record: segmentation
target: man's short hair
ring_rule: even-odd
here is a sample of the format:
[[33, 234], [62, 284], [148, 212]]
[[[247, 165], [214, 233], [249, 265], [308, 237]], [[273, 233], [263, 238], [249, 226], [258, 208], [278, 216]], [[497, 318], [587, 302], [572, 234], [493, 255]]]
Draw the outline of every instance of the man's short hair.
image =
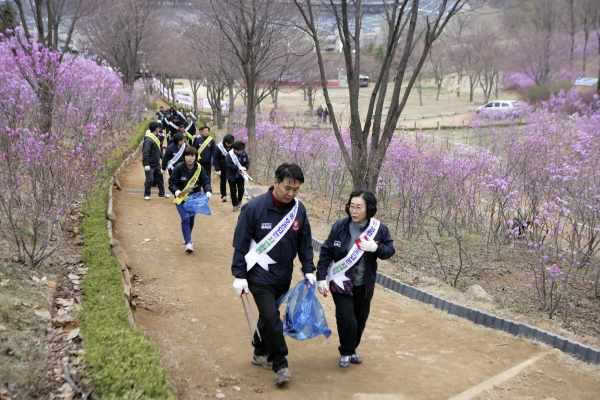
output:
[[149, 128], [150, 132], [155, 132], [161, 125], [157, 122], [152, 122], [151, 124], [150, 122]]
[[301, 169], [297, 164], [293, 163], [284, 163], [277, 168], [275, 172], [275, 177], [278, 183], [282, 183], [284, 179], [289, 178], [293, 180], [297, 180], [304, 184], [304, 177], [303, 173]]
[[208, 126], [203, 126], [198, 129], [201, 131], [205, 129], [208, 129], [210, 132], [210, 127]]
[[174, 135], [173, 140], [173, 142], [176, 144], [182, 140], [184, 139], [184, 134], [182, 132], [178, 132]]
[[195, 147], [191, 146], [186, 146], [185, 150], [184, 148], [183, 156], [191, 155], [193, 154], [196, 158], [198, 154], [198, 153], [197, 149]]
[[184, 125], [186, 124], [180, 123], [178, 124], [178, 128], [184, 128], [184, 130], [186, 126]]
[[233, 149], [236, 150], [244, 150], [245, 148], [245, 143], [242, 141], [235, 141], [233, 145]]
[[235, 140], [234, 136], [230, 134], [228, 134], [223, 138], [223, 142], [231, 144], [233, 144]]
[[159, 106], [159, 109], [163, 109], [163, 106]]

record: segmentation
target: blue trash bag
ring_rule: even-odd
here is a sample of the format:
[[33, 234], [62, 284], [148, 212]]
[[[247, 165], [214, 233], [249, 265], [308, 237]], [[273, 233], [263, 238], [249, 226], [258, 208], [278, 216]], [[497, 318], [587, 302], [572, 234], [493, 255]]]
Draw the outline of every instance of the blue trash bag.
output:
[[211, 216], [211, 211], [208, 204], [209, 199], [204, 192], [196, 192], [189, 195], [187, 200], [183, 204], [184, 208], [188, 213], [188, 217], [191, 217], [197, 214], [202, 214], [206, 215]]
[[278, 308], [285, 302], [287, 302], [283, 323], [284, 334], [289, 336], [297, 340], [304, 340], [312, 338], [322, 334], [327, 338], [331, 335], [331, 331], [328, 326], [322, 307], [316, 296], [316, 284], [311, 286], [304, 280], [302, 280], [290, 290], [285, 293], [278, 299], [277, 304]]

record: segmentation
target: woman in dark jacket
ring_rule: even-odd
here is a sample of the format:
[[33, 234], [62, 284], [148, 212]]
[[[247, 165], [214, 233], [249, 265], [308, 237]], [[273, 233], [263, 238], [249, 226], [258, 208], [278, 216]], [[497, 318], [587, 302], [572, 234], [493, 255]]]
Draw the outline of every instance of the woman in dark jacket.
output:
[[[174, 202], [181, 217], [181, 227], [186, 248], [186, 252], [190, 253], [194, 251], [191, 235], [194, 226], [195, 216], [189, 217], [188, 212], [184, 207], [185, 201], [190, 193], [200, 192], [202, 188], [209, 199], [212, 195], [212, 190], [208, 178], [207, 172], [196, 162], [197, 158], [197, 149], [191, 146], [187, 146], [183, 152], [184, 162], [176, 165], [169, 177], [169, 189], [175, 196]], [[197, 172], [200, 167], [200, 173]]]
[[384, 224], [373, 218], [377, 211], [377, 200], [372, 192], [361, 188], [352, 192], [346, 206], [347, 218], [335, 222], [327, 239], [322, 246], [317, 267], [318, 291], [325, 296], [330, 289], [336, 308], [336, 320], [340, 343], [338, 349], [340, 353], [340, 367], [347, 368], [351, 363], [359, 364], [363, 361], [356, 352], [370, 312], [370, 306], [374, 291], [377, 266], [377, 259], [388, 259], [394, 255], [395, 251], [389, 230]]
[[245, 181], [242, 172], [246, 171], [249, 167], [250, 163], [249, 157], [245, 151], [245, 143], [241, 141], [235, 141], [233, 145], [233, 150], [230, 150], [226, 158], [227, 178], [229, 184], [233, 208], [233, 212], [238, 211], [243, 199], [244, 191], [244, 185]]

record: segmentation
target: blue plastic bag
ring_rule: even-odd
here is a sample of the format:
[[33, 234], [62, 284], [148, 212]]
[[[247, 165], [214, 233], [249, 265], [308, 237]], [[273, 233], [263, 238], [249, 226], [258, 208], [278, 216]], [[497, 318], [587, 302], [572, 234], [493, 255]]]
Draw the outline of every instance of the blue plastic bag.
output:
[[197, 214], [202, 214], [206, 215], [211, 216], [211, 211], [208, 204], [209, 199], [204, 192], [196, 192], [189, 195], [187, 200], [183, 204], [184, 208], [188, 213], [188, 217], [191, 217]]
[[284, 334], [289, 336], [297, 340], [304, 340], [312, 338], [322, 334], [327, 338], [331, 335], [331, 331], [328, 326], [322, 307], [316, 296], [316, 284], [311, 286], [304, 280], [302, 280], [290, 290], [285, 293], [278, 299], [277, 303], [278, 309], [284, 302], [288, 302], [283, 319]]

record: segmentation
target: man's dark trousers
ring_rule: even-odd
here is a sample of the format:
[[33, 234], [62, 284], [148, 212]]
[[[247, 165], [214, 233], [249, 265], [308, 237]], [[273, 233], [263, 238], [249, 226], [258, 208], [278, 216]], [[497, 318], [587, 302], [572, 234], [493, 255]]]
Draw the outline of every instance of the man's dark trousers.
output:
[[210, 185], [211, 181], [211, 163], [210, 161], [206, 162], [199, 161], [201, 166], [205, 171], [208, 177], [209, 183]]
[[165, 196], [165, 183], [161, 168], [158, 164], [157, 166], [150, 166], [150, 170], [145, 172], [144, 196], [150, 196], [151, 192], [151, 188], [154, 180], [156, 180], [158, 184], [159, 196]]
[[[290, 283], [286, 285], [271, 285], [259, 284], [248, 282], [249, 289], [253, 296], [259, 312], [258, 327], [262, 340], [262, 342], [255, 331], [254, 337], [254, 354], [258, 356], [268, 356], [268, 362], [273, 362], [273, 370], [276, 372], [289, 366], [286, 358], [288, 351], [283, 332], [283, 326], [277, 306], [277, 299], [289, 289]], [[261, 268], [257, 264], [254, 268]]]

